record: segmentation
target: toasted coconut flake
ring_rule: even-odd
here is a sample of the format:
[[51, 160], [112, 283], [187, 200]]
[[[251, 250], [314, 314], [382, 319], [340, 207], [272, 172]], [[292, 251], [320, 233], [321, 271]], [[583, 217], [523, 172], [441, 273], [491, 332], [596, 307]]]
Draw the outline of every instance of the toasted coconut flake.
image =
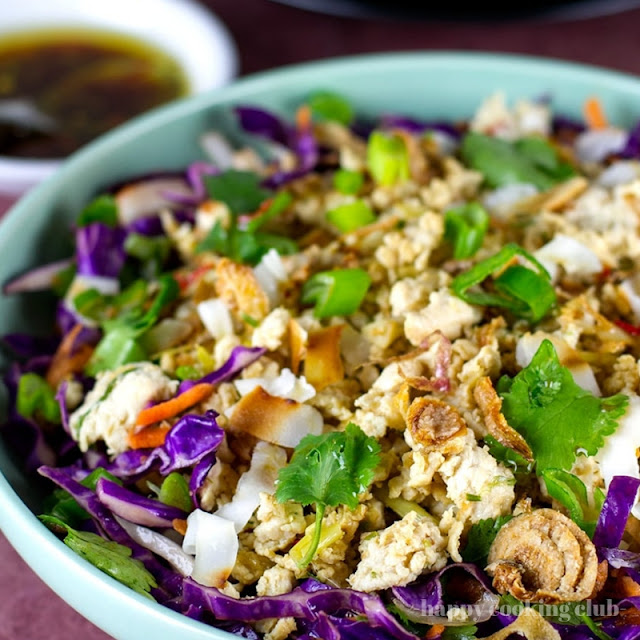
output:
[[258, 386], [242, 398], [232, 409], [229, 418], [230, 422], [229, 427], [230, 431], [247, 433], [261, 440], [282, 446], [292, 448], [296, 446], [304, 436], [309, 434], [318, 435], [323, 431], [323, 420], [321, 415], [314, 407], [288, 399], [272, 396], [265, 391], [262, 387]]
[[196, 508], [187, 518], [187, 528], [182, 547], [184, 552], [196, 556], [191, 577], [199, 583], [208, 586], [220, 588], [225, 584], [234, 567], [239, 547], [238, 539], [233, 522]]
[[550, 211], [559, 211], [579, 196], [588, 188], [589, 184], [588, 180], [582, 176], [576, 176], [564, 182], [557, 185], [543, 194], [545, 196], [541, 207]]
[[297, 375], [300, 369], [300, 365], [306, 354], [307, 333], [302, 327], [296, 319], [289, 319], [289, 342], [291, 357], [291, 369], [294, 374]]
[[522, 436], [508, 424], [501, 410], [502, 402], [494, 388], [490, 378], [486, 376], [479, 379], [473, 390], [474, 397], [479, 407], [490, 435], [503, 445], [516, 451], [528, 460], [533, 460], [533, 455], [529, 446]]
[[255, 319], [261, 320], [269, 313], [269, 298], [260, 285], [251, 267], [234, 262], [227, 258], [222, 258], [216, 267], [216, 289], [218, 296], [226, 302], [231, 309], [236, 309]]
[[545, 508], [515, 517], [500, 529], [490, 549], [486, 571], [493, 577], [493, 585], [501, 593], [510, 593], [520, 600], [544, 603], [573, 602], [588, 598], [595, 588], [598, 574], [598, 560], [595, 547], [584, 531], [565, 515], [553, 509]]
[[439, 399], [427, 396], [414, 399], [409, 408], [407, 415], [407, 425], [414, 442], [427, 447], [439, 446], [451, 439], [466, 433], [467, 429], [466, 423], [458, 411], [454, 407]]
[[307, 381], [318, 390], [340, 381], [344, 378], [344, 368], [341, 356], [340, 343], [340, 338], [343, 328], [341, 324], [308, 333], [304, 370]]
[[525, 607], [514, 622], [497, 632], [483, 639], [486, 640], [507, 640], [516, 634], [529, 640], [561, 640], [561, 637], [557, 630], [548, 622], [544, 619], [542, 615], [534, 609]]

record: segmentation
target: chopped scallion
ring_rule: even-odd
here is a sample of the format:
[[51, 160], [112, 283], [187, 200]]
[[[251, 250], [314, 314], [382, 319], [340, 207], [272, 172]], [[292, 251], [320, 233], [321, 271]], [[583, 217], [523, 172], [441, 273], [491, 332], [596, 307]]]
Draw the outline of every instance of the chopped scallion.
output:
[[317, 273], [306, 282], [302, 290], [301, 303], [306, 304], [315, 304], [314, 315], [319, 318], [350, 315], [358, 309], [364, 298], [371, 283], [371, 279], [367, 272], [359, 268], [339, 269]]
[[[506, 245], [495, 255], [478, 263], [468, 271], [457, 276], [451, 284], [452, 291], [462, 299], [471, 304], [502, 307], [532, 322], [536, 322], [543, 318], [555, 303], [556, 297], [549, 275], [542, 265], [530, 254], [516, 244], [511, 243]], [[498, 273], [493, 282], [495, 293], [480, 289], [475, 287], [494, 274]], [[530, 266], [519, 264], [508, 264], [518, 256], [523, 257]]]
[[362, 227], [372, 223], [376, 220], [376, 216], [367, 203], [362, 200], [357, 200], [353, 202], [341, 205], [327, 212], [326, 216], [328, 221], [338, 229], [341, 233], [348, 233]]
[[346, 195], [354, 195], [358, 193], [362, 186], [364, 180], [363, 176], [360, 172], [346, 169], [339, 169], [334, 175], [333, 182], [336, 190]]
[[387, 134], [379, 131], [373, 131], [369, 138], [367, 149], [367, 166], [376, 183], [387, 186], [409, 179], [410, 175], [408, 152], [404, 141], [400, 136]]
[[453, 245], [453, 256], [456, 261], [472, 257], [480, 248], [489, 225], [489, 216], [485, 209], [477, 202], [472, 202], [449, 210], [445, 214], [445, 239]]

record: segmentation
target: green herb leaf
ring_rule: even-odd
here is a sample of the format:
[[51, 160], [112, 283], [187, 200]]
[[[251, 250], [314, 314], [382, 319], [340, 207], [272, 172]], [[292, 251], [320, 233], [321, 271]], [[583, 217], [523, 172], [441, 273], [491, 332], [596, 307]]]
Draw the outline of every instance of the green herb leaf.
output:
[[575, 173], [571, 166], [561, 161], [553, 148], [544, 139], [532, 137], [513, 142], [475, 132], [470, 132], [464, 136], [461, 146], [461, 154], [464, 161], [472, 168], [482, 173], [489, 187], [497, 187], [513, 183], [529, 183], [544, 191]]
[[376, 183], [385, 186], [389, 186], [399, 182], [409, 180], [410, 174], [408, 152], [404, 141], [400, 136], [387, 134], [379, 131], [373, 131], [369, 137], [367, 149], [367, 166]]
[[333, 183], [336, 190], [346, 195], [356, 195], [362, 187], [364, 181], [364, 177], [361, 172], [345, 169], [340, 169], [334, 174]]
[[61, 420], [60, 407], [55, 397], [55, 393], [43, 377], [33, 372], [29, 372], [21, 375], [18, 382], [16, 402], [16, 410], [23, 417], [27, 419], [40, 418], [54, 424], [60, 424]]
[[359, 268], [338, 269], [316, 273], [303, 285], [301, 300], [302, 304], [315, 304], [314, 315], [319, 318], [339, 315], [343, 316], [352, 314], [359, 308], [371, 284], [371, 279], [367, 272]]
[[606, 398], [599, 398], [584, 390], [575, 383], [570, 371], [560, 363], [552, 342], [544, 340], [530, 363], [513, 378], [503, 377], [498, 384], [498, 391], [503, 400], [502, 411], [509, 424], [521, 433], [531, 448], [536, 462], [536, 470], [539, 475], [547, 469], [570, 469], [575, 461], [577, 449], [583, 449], [588, 456], [594, 456], [604, 443], [604, 438], [614, 432], [618, 425], [618, 419], [624, 415], [628, 402], [628, 397], [620, 394]]
[[271, 194], [260, 186], [260, 177], [254, 172], [231, 169], [217, 175], [204, 176], [205, 187], [210, 198], [225, 203], [233, 215], [245, 213], [251, 213], [258, 209], [261, 203]]
[[489, 453], [497, 460], [512, 470], [516, 476], [525, 476], [531, 473], [534, 467], [534, 462], [528, 460], [518, 452], [502, 444], [490, 435], [486, 435], [483, 439], [489, 449]]
[[[54, 490], [45, 500], [43, 506], [43, 510], [45, 514], [57, 518], [72, 527], [79, 527], [83, 521], [91, 517], [66, 490], [60, 488]], [[98, 467], [79, 482], [84, 486], [94, 491], [99, 478], [104, 477], [122, 486], [122, 481], [114, 476], [102, 467]]]
[[478, 627], [474, 625], [464, 625], [462, 626], [447, 626], [440, 637], [441, 640], [475, 640]]
[[78, 227], [82, 227], [97, 222], [113, 227], [118, 224], [118, 216], [117, 205], [114, 197], [108, 194], [104, 194], [98, 196], [87, 205], [80, 214], [76, 222]]
[[510, 514], [496, 518], [483, 519], [472, 525], [469, 531], [466, 545], [462, 551], [461, 554], [465, 562], [472, 562], [484, 566], [492, 543], [500, 530], [512, 517]]
[[280, 470], [276, 492], [277, 502], [296, 501], [304, 506], [316, 504], [316, 521], [313, 541], [307, 554], [300, 565], [305, 566], [310, 562], [315, 554], [320, 537], [323, 514], [327, 506], [337, 506], [343, 504], [352, 509], [357, 508], [359, 501], [358, 496], [365, 491], [373, 480], [375, 471], [380, 459], [380, 446], [375, 438], [368, 436], [355, 424], [349, 423], [344, 431], [328, 433], [318, 436], [308, 435], [303, 438], [296, 448], [288, 465]]
[[[454, 294], [471, 304], [501, 307], [509, 310], [516, 315], [533, 322], [541, 320], [556, 302], [556, 296], [549, 275], [542, 265], [530, 254], [516, 244], [511, 243], [504, 246], [498, 253], [476, 264], [468, 271], [456, 276], [450, 285]], [[496, 293], [478, 288], [485, 280], [492, 277]], [[518, 256], [526, 260], [529, 266], [518, 264], [509, 264]]]
[[171, 246], [170, 240], [165, 236], [152, 237], [132, 232], [127, 234], [124, 245], [125, 252], [129, 255], [140, 260], [143, 264], [141, 270], [145, 277], [150, 279], [158, 276], [167, 260], [170, 254]]
[[[243, 229], [239, 228], [237, 212], [231, 208], [231, 219], [226, 227], [219, 220], [196, 248], [196, 252], [211, 251], [228, 257], [237, 262], [255, 265], [272, 248], [284, 255], [298, 252], [298, 246], [293, 240], [276, 234], [259, 231], [262, 227], [284, 211], [292, 201], [292, 197], [286, 192], [280, 192], [271, 201], [266, 210], [252, 218]], [[244, 202], [240, 196], [231, 198], [230, 192], [237, 182], [228, 177], [221, 185], [217, 183], [213, 185], [231, 200], [228, 205], [242, 211], [244, 207], [252, 207], [250, 211], [257, 209], [269, 194], [258, 187], [257, 177], [247, 172], [234, 172], [237, 174], [254, 176], [255, 180], [242, 177], [239, 183], [247, 182], [250, 189]], [[227, 177], [227, 173], [213, 178]]]
[[325, 120], [334, 121], [347, 126], [351, 123], [354, 117], [353, 109], [349, 102], [342, 96], [334, 92], [328, 91], [317, 91], [311, 95], [308, 104], [314, 116]]
[[489, 226], [489, 214], [478, 202], [472, 202], [445, 211], [445, 239], [453, 245], [453, 256], [456, 261], [472, 257], [482, 245], [485, 234]]
[[157, 586], [156, 580], [150, 572], [146, 569], [141, 561], [130, 557], [132, 553], [131, 549], [118, 543], [107, 540], [91, 532], [78, 531], [57, 518], [49, 516], [39, 516], [40, 520], [48, 527], [54, 531], [63, 530], [67, 533], [63, 542], [74, 551], [99, 569], [135, 591], [148, 598], [154, 600], [150, 593], [150, 589]]
[[353, 202], [343, 204], [327, 212], [326, 216], [328, 221], [338, 229], [341, 233], [348, 233], [355, 230], [372, 223], [376, 220], [376, 216], [367, 203], [362, 200], [357, 200]]
[[[122, 304], [120, 308], [121, 313], [118, 317], [104, 321], [102, 325], [104, 335], [96, 347], [86, 368], [87, 374], [94, 376], [100, 371], [112, 369], [127, 363], [139, 361], [147, 359], [147, 352], [138, 340], [156, 323], [165, 307], [176, 299], [180, 290], [177, 283], [170, 275], [163, 275], [157, 281], [158, 291], [149, 308], [145, 311], [142, 305], [132, 306]], [[126, 302], [133, 303], [135, 296], [125, 298]]]

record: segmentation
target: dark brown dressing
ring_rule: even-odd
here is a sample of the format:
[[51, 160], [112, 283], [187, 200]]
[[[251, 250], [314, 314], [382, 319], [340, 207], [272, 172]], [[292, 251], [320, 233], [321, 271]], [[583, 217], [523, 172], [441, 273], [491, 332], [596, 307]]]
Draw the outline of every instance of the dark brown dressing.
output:
[[0, 121], [0, 155], [19, 157], [56, 158], [65, 156], [99, 135], [140, 113], [188, 93], [188, 81], [180, 65], [166, 52], [155, 46], [130, 36], [103, 31], [72, 29], [24, 31], [0, 38], [0, 100], [20, 98], [26, 99], [44, 114], [53, 118], [56, 124], [52, 129], [44, 131], [32, 126]]

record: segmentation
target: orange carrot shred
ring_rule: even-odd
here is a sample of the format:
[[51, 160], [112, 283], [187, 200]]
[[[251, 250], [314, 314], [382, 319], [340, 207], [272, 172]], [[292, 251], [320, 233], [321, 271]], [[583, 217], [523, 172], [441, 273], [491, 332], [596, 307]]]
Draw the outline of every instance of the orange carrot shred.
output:
[[296, 113], [296, 124], [298, 129], [302, 130], [306, 130], [310, 128], [312, 117], [311, 110], [308, 105], [303, 105], [299, 107]]
[[205, 399], [212, 393], [214, 386], [208, 383], [199, 383], [169, 400], [165, 401], [144, 409], [139, 414], [136, 421], [136, 426], [147, 426], [154, 423], [174, 417], [189, 408], [201, 402]]
[[167, 424], [148, 426], [138, 431], [131, 431], [128, 435], [128, 444], [132, 449], [151, 448], [162, 446], [171, 427]]
[[46, 380], [52, 388], [56, 388], [60, 382], [69, 375], [73, 373], [82, 371], [89, 360], [93, 352], [93, 347], [87, 344], [83, 344], [75, 349], [75, 342], [82, 329], [82, 325], [78, 323], [64, 336], [57, 350], [54, 354], [46, 374]]
[[584, 116], [587, 126], [591, 129], [604, 129], [608, 124], [601, 102], [596, 97], [589, 97], [584, 104]]
[[436, 638], [445, 631], [446, 627], [443, 625], [437, 624], [433, 626], [429, 630], [425, 636], [426, 640], [433, 638]]

